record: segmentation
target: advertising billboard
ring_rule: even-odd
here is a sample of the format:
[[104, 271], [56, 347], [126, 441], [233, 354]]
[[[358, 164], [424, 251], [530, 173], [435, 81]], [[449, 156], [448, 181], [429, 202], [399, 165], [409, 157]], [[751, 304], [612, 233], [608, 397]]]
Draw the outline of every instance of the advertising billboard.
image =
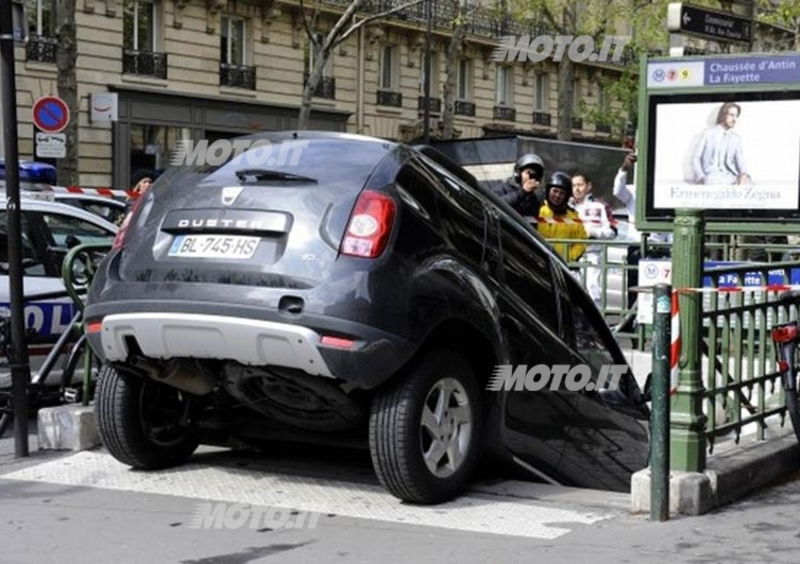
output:
[[[648, 61], [643, 79], [646, 89], [641, 108], [646, 117], [640, 141], [640, 155], [644, 152], [644, 167], [638, 180], [641, 210], [639, 214], [651, 228], [668, 230], [678, 208], [702, 209], [709, 228], [732, 233], [741, 225], [782, 224], [781, 230], [795, 233], [800, 215], [800, 117], [800, 56], [794, 55], [762, 55]], [[715, 221], [728, 227], [714, 229]]]

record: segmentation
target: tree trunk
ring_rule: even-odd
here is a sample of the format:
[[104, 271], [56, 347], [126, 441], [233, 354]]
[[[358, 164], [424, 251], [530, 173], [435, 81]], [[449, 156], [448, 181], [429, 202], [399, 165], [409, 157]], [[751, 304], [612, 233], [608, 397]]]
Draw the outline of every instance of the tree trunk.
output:
[[318, 60], [311, 71], [304, 87], [299, 116], [296, 130], [304, 130], [308, 129], [310, 120], [311, 108], [313, 95], [320, 81], [322, 73], [322, 65], [321, 67]]
[[573, 107], [574, 107], [573, 97], [578, 95], [574, 90], [574, 66], [572, 62], [568, 57], [564, 56], [558, 64], [558, 116], [557, 139], [568, 141], [572, 139], [572, 122], [574, 115]]
[[[573, 97], [579, 95], [574, 90], [574, 65], [565, 51], [558, 63], [558, 116], [557, 139], [568, 141], [572, 139], [572, 123], [574, 115], [574, 101]], [[576, 17], [577, 1], [563, 6], [561, 17], [561, 29], [564, 33], [572, 35], [577, 34], [576, 23]]]
[[57, 85], [58, 96], [63, 99], [70, 109], [70, 120], [64, 132], [66, 136], [66, 157], [57, 161], [57, 175], [60, 183], [67, 186], [79, 184], [78, 165], [78, 129], [80, 117], [78, 91], [76, 73], [77, 51], [76, 25], [75, 20], [76, 0], [58, 0], [57, 7], [57, 20], [58, 24], [57, 33], [58, 40], [57, 59], [57, 68], [58, 72]]
[[456, 90], [456, 81], [459, 65], [459, 59], [466, 33], [466, 9], [460, 1], [452, 2], [457, 8], [457, 17], [453, 24], [453, 33], [446, 50], [446, 77], [443, 87], [443, 93], [441, 123], [441, 139], [452, 139], [454, 135], [454, 125]]

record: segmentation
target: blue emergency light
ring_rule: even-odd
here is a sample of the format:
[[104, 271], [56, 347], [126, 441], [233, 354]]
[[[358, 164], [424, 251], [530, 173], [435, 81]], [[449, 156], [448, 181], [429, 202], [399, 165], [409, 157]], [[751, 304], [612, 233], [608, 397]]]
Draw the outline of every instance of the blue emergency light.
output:
[[[44, 184], [48, 184], [53, 185], [57, 184], [56, 169], [53, 165], [31, 161], [19, 161], [19, 174], [21, 183]], [[4, 159], [0, 159], [0, 180], [5, 181], [5, 164]]]

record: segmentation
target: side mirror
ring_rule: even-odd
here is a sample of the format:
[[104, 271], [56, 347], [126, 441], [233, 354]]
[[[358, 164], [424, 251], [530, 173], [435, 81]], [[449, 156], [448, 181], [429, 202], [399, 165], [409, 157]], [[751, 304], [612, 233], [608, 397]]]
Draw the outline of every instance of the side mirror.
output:
[[80, 245], [81, 244], [81, 240], [73, 234], [68, 234], [65, 240], [65, 243], [68, 249], [71, 249], [76, 247]]

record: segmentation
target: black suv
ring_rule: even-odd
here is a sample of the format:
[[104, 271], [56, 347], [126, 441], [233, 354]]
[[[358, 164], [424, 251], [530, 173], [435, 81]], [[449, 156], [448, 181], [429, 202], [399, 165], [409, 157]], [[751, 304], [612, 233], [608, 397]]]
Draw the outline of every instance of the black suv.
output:
[[647, 465], [647, 411], [633, 377], [627, 372], [618, 388], [589, 391], [487, 391], [496, 365], [588, 364], [596, 376], [602, 365], [626, 363], [599, 312], [559, 258], [524, 220], [462, 169], [433, 150], [345, 134], [302, 132], [267, 134], [251, 137], [275, 150], [250, 149], [218, 166], [174, 167], [137, 204], [92, 284], [85, 315], [92, 348], [108, 363], [97, 385], [97, 412], [101, 436], [114, 458], [138, 468], [161, 468], [185, 462], [202, 440], [286, 438], [368, 445], [381, 484], [403, 500], [426, 503], [446, 500], [462, 491], [482, 455], [491, 455], [553, 482], [621, 490], [628, 490], [630, 473]]

